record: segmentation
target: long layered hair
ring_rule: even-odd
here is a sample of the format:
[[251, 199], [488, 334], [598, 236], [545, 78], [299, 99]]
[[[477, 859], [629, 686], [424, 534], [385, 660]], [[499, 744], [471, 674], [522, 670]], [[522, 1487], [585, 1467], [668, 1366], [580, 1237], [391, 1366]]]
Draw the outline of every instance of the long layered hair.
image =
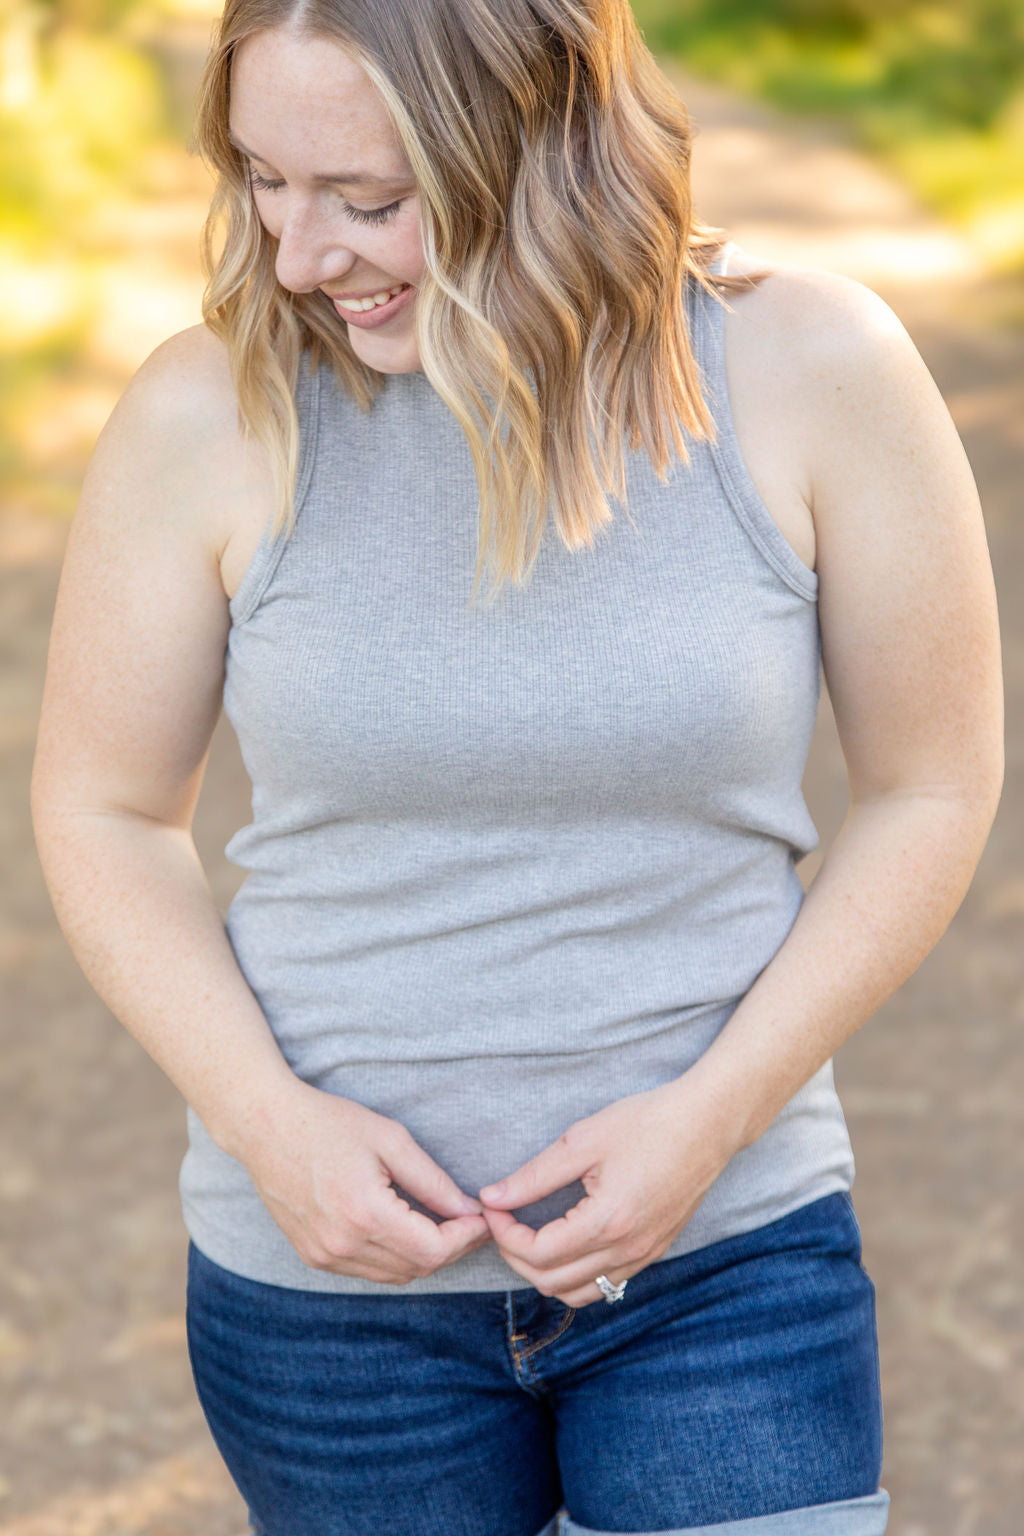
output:
[[218, 179], [202, 242], [208, 278], [203, 317], [228, 348], [243, 423], [268, 452], [277, 488], [276, 531], [291, 530], [298, 438], [294, 393], [301, 353], [309, 347], [313, 367], [328, 358], [340, 385], [367, 412], [385, 379], [356, 355], [333, 305], [322, 292], [292, 294], [275, 277], [276, 244], [256, 215], [245, 160], [228, 138], [231, 60], [242, 39], [281, 26], [338, 44], [360, 63], [384, 100], [418, 183], [425, 268], [415, 307], [416, 338], [423, 372], [465, 431], [479, 486], [480, 518], [474, 601], [486, 571], [494, 597], [505, 582], [526, 583], [548, 521], [569, 550], [593, 545], [595, 533], [612, 519], [608, 495], [626, 505], [624, 448], [645, 450], [663, 483], [671, 453], [687, 461], [687, 440], [713, 433], [689, 339], [685, 291], [694, 283], [716, 292], [748, 280], [709, 277], [707, 269], [725, 238], [694, 218], [690, 189], [691, 126], [686, 110], [644, 43], [627, 0], [229, 0], [205, 69], [195, 139]]

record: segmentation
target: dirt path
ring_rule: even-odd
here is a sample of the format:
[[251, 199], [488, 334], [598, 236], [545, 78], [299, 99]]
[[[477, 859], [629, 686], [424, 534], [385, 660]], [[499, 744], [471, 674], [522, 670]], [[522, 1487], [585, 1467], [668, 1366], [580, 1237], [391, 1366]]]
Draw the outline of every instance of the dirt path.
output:
[[[868, 1266], [878, 1285], [893, 1536], [1017, 1536], [1024, 1499], [1024, 1124], [1024, 979], [1019, 958], [1024, 879], [1020, 871], [1024, 631], [1012, 599], [1024, 569], [1024, 525], [1017, 510], [1024, 443], [1024, 336], [999, 330], [999, 295], [976, 279], [969, 253], [859, 157], [823, 135], [796, 129], [759, 109], [691, 84], [685, 91], [702, 129], [695, 161], [701, 206], [753, 252], [860, 275], [890, 299], [919, 343], [957, 417], [984, 494], [1006, 630], [1010, 774], [1004, 806], [972, 891], [939, 950], [841, 1056], [837, 1067], [859, 1163], [857, 1194]], [[211, 1446], [191, 1385], [183, 1341], [183, 1235], [174, 1181], [184, 1141], [181, 1103], [157, 1070], [90, 994], [55, 927], [32, 850], [25, 804], [31, 745], [60, 552], [59, 533], [12, 507], [0, 524], [0, 840], [7, 877], [0, 900], [0, 985], [3, 989], [4, 1043], [0, 1075], [0, 1534], [17, 1536], [239, 1536], [242, 1508]], [[219, 899], [228, 900], [236, 878], [219, 849], [246, 812], [246, 789], [231, 739], [219, 732], [196, 829]], [[842, 761], [825, 715], [808, 772], [809, 799], [826, 842], [844, 808]], [[172, 301], [181, 314], [199, 283], [186, 261], [175, 270]], [[148, 337], [120, 328], [117, 368], [148, 351]]]

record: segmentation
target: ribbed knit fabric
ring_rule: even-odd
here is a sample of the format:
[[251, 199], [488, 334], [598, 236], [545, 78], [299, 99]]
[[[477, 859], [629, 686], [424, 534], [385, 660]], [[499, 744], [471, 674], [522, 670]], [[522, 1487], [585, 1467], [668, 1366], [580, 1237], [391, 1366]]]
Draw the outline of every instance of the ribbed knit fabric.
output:
[[[794, 863], [818, 841], [800, 789], [820, 689], [816, 580], [775, 526], [745, 469], [728, 409], [719, 304], [694, 292], [692, 333], [719, 435], [659, 482], [644, 451], [628, 454], [628, 504], [591, 552], [571, 553], [549, 532], [527, 587], [506, 589], [494, 607], [469, 608], [478, 514], [477, 486], [464, 433], [422, 372], [392, 376], [366, 416], [322, 372], [299, 382], [301, 453], [295, 533], [262, 541], [232, 605], [225, 699], [254, 786], [252, 823], [234, 835], [226, 852], [249, 873], [226, 920], [234, 952], [293, 1070], [305, 1080], [398, 1119], [468, 1193], [512, 1171], [580, 1118], [625, 1095], [671, 1081], [700, 1057], [787, 935], [803, 899]], [[490, 1244], [429, 1277], [398, 1288], [306, 1268], [261, 1203], [243, 1167], [218, 1149], [190, 1109], [190, 1146], [180, 1175], [185, 1221], [195, 1242], [214, 1262], [249, 1278], [319, 1291], [403, 1293], [516, 1288], [525, 1284]], [[799, 1092], [760, 1140], [732, 1159], [665, 1258], [766, 1223], [853, 1180], [849, 1141], [828, 1065]], [[522, 1213], [536, 1227], [583, 1196], [578, 1183]]]

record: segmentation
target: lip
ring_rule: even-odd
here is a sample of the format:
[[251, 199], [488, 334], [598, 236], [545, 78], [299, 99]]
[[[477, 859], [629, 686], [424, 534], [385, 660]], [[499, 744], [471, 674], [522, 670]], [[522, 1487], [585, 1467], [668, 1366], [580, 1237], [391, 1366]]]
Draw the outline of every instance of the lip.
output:
[[343, 320], [360, 328], [373, 329], [389, 322], [392, 317], [410, 301], [416, 289], [411, 285], [384, 304], [368, 311], [353, 311], [345, 308], [338, 302], [341, 296], [329, 295], [336, 311]]

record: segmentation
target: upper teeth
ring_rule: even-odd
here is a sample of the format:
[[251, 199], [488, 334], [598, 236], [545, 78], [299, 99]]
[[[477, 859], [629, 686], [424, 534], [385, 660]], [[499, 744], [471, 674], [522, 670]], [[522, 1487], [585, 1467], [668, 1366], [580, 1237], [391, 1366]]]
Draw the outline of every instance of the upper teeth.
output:
[[367, 311], [385, 303], [390, 299], [409, 285], [405, 283], [399, 283], [392, 288], [362, 299], [348, 299], [340, 298], [336, 301], [347, 309], [358, 311]]

